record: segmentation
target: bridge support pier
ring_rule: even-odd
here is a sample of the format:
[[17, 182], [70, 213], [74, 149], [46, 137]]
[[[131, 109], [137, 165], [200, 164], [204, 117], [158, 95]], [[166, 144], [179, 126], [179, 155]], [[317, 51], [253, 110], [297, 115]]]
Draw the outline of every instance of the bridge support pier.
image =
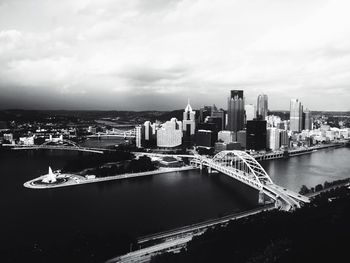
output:
[[210, 167], [208, 167], [208, 172], [209, 174], [212, 173], [212, 168]]
[[260, 204], [265, 204], [266, 199], [265, 201], [265, 195], [263, 191], [261, 190], [259, 191], [258, 204], [262, 205]]

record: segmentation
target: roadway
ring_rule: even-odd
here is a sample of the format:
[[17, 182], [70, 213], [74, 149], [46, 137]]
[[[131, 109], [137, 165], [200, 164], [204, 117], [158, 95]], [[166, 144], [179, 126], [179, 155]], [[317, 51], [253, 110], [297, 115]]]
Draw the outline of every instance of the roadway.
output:
[[265, 211], [276, 209], [273, 204], [262, 206], [248, 211], [231, 214], [217, 219], [208, 220], [206, 221], [182, 227], [172, 230], [162, 232], [139, 238], [138, 241], [138, 245], [143, 245], [148, 242], [162, 242], [157, 244], [134, 251], [121, 256], [116, 257], [109, 260], [105, 263], [116, 263], [114, 262], [122, 263], [149, 262], [152, 257], [162, 252], [168, 251], [174, 251], [178, 250], [186, 245], [194, 236], [203, 234], [207, 228], [212, 227], [218, 225], [222, 225], [227, 223], [232, 220], [235, 220], [246, 217]]
[[270, 210], [275, 209], [274, 204], [270, 204], [247, 211], [230, 214], [219, 218], [207, 220], [202, 222], [189, 225], [171, 230], [153, 234], [147, 236], [141, 237], [137, 240], [139, 244], [143, 244], [147, 242], [176, 237], [182, 235], [190, 233], [195, 233], [199, 232], [204, 229], [217, 225], [226, 223], [231, 220], [236, 220], [245, 217], [253, 215], [261, 212]]
[[149, 262], [153, 256], [157, 255], [158, 254], [163, 251], [172, 251], [177, 250], [183, 247], [191, 240], [192, 240], [192, 236], [185, 236], [187, 237], [178, 238], [173, 240], [169, 240], [160, 244], [134, 251], [121, 256], [115, 257], [105, 262], [108, 263], [132, 263], [139, 262], [137, 263]]

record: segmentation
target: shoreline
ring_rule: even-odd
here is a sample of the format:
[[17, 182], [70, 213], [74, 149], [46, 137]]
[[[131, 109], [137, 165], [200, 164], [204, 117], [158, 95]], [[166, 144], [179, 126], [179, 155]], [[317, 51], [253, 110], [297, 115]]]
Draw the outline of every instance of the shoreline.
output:
[[173, 168], [166, 168], [162, 167], [156, 170], [137, 173], [131, 173], [105, 177], [99, 178], [88, 178], [75, 174], [61, 174], [56, 177], [59, 179], [68, 179], [64, 182], [59, 184], [41, 184], [36, 185], [35, 182], [42, 180], [46, 175], [43, 175], [31, 180], [24, 183], [23, 186], [27, 188], [34, 189], [50, 189], [55, 188], [64, 187], [94, 183], [117, 180], [146, 176], [160, 174], [175, 172], [192, 170], [197, 169], [191, 166], [185, 166], [178, 168], [179, 167]]

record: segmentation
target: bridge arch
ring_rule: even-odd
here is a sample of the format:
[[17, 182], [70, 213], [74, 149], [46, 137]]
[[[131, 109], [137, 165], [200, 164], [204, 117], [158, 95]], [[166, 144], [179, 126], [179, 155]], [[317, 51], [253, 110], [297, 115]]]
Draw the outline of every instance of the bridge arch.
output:
[[287, 189], [279, 186], [274, 183], [266, 172], [256, 159], [244, 151], [233, 150], [231, 151], [221, 151], [212, 158], [197, 156], [194, 157], [193, 164], [197, 164], [204, 165], [212, 169], [212, 168], [218, 171], [244, 183], [264, 193], [268, 196], [281, 204], [285, 210], [292, 210], [297, 207], [300, 207], [300, 203], [308, 203], [310, 200], [306, 197]]
[[250, 179], [252, 179], [257, 182], [262, 186], [268, 184], [272, 184], [273, 182], [269, 176], [260, 164], [250, 155], [245, 152], [236, 150], [230, 151], [222, 151], [215, 155], [212, 160], [214, 162], [224, 166], [234, 168], [232, 169], [243, 171], [247, 176], [254, 177]]

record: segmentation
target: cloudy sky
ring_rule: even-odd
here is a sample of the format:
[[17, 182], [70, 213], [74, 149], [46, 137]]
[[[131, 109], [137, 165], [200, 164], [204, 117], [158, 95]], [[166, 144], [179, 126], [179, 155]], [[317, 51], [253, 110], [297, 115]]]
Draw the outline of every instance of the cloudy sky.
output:
[[68, 109], [167, 110], [184, 107], [190, 97], [192, 105], [196, 108], [204, 104], [214, 104], [226, 108], [226, 99], [231, 89], [244, 89], [247, 103], [255, 103], [258, 93], [267, 93], [270, 109], [288, 109], [290, 97], [300, 98], [305, 106], [313, 110], [350, 110], [350, 0], [344, 0], [182, 0], [0, 0], [0, 108]]

